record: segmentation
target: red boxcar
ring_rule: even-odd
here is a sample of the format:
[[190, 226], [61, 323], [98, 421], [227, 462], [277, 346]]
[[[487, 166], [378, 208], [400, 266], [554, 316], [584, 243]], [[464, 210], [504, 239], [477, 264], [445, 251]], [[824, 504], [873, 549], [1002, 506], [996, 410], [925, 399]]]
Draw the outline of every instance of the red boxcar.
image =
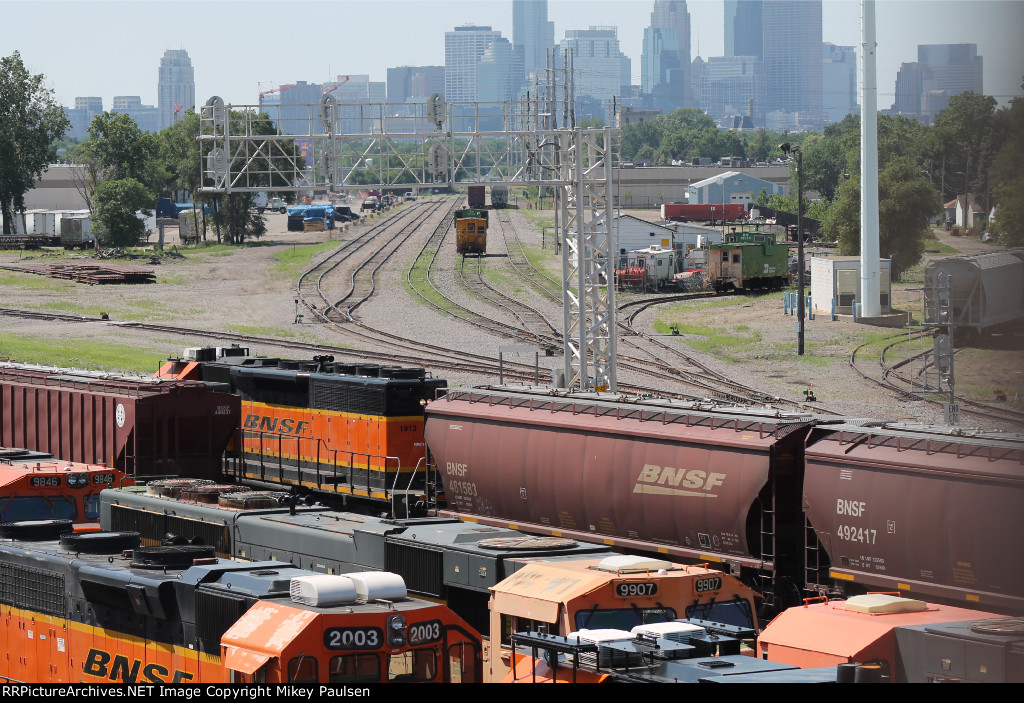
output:
[[210, 390], [202, 383], [4, 362], [0, 364], [0, 446], [14, 446], [51, 453], [60, 460], [109, 465], [129, 475], [180, 475], [209, 478], [221, 475], [222, 455], [240, 422], [240, 401], [237, 396]]
[[746, 206], [741, 203], [711, 203], [703, 204], [675, 203], [666, 203], [661, 206], [661, 215], [664, 220], [685, 222], [690, 221], [700, 221], [721, 220], [724, 207], [727, 220], [734, 221], [746, 218]]

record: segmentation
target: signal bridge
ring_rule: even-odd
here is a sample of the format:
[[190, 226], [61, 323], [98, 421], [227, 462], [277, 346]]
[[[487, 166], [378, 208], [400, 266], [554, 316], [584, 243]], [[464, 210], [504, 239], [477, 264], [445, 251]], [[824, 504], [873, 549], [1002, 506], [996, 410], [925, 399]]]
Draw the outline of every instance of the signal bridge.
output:
[[[609, 127], [584, 129], [575, 126], [570, 89], [552, 83], [537, 88], [538, 98], [503, 103], [447, 102], [438, 93], [422, 103], [340, 104], [328, 93], [317, 104], [268, 106], [228, 105], [215, 95], [200, 110], [202, 167], [201, 194], [250, 193], [260, 191], [333, 191], [369, 188], [408, 189], [482, 185], [535, 186], [556, 191], [562, 238], [562, 274], [564, 370], [568, 389], [616, 392], [614, 270], [616, 246], [610, 184], [616, 132]], [[272, 121], [261, 109], [275, 108], [278, 116]], [[279, 134], [274, 121], [291, 133]]]

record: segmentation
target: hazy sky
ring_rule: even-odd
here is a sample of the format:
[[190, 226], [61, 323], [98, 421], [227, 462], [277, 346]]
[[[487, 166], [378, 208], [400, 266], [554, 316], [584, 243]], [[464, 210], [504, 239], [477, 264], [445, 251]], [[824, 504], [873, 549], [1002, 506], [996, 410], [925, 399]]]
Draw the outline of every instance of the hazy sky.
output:
[[[371, 80], [385, 81], [387, 67], [406, 65], [444, 65], [444, 32], [467, 23], [490, 25], [512, 39], [512, 0], [273, 0], [212, 0], [30, 1], [0, 0], [0, 55], [7, 56], [17, 49], [32, 72], [45, 74], [60, 103], [73, 107], [75, 96], [102, 96], [105, 109], [111, 108], [113, 95], [140, 95], [144, 104], [155, 105], [159, 61], [165, 50], [184, 48], [189, 52], [196, 74], [196, 101], [200, 104], [216, 93], [232, 104], [251, 104], [257, 101], [257, 82], [273, 86], [297, 81], [324, 82], [339, 74], [370, 74]], [[1024, 0], [877, 0], [879, 108], [891, 106], [896, 73], [901, 63], [916, 61], [918, 44], [975, 43], [984, 59], [984, 91], [1004, 101], [1024, 93]], [[556, 43], [566, 30], [599, 26], [618, 26], [621, 48], [633, 61], [634, 84], [639, 84], [643, 29], [649, 24], [653, 0], [549, 0], [549, 19], [554, 21]], [[723, 0], [690, 0], [693, 56], [718, 56], [723, 54]], [[856, 0], [823, 0], [823, 40], [840, 45], [860, 45], [860, 2]]]

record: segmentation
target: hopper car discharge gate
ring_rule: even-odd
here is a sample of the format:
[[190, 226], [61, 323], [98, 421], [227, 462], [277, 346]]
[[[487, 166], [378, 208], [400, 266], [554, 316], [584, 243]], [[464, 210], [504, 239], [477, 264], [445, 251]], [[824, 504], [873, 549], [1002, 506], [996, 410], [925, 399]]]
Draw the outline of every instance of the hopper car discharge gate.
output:
[[[387, 189], [401, 191], [464, 186], [482, 191], [484, 187], [531, 186], [554, 189], [559, 194], [557, 216], [561, 225], [564, 371], [568, 389], [616, 392], [616, 334], [613, 267], [617, 236], [612, 210], [611, 169], [618, 137], [614, 129], [585, 129], [574, 124], [572, 52], [567, 53], [562, 67], [547, 71], [547, 83], [536, 87], [526, 100], [501, 103], [447, 102], [438, 93], [421, 103], [341, 105], [328, 93], [316, 104], [289, 106], [293, 112], [305, 113], [305, 119], [292, 119], [287, 135], [263, 135], [259, 106], [231, 106], [215, 95], [200, 108], [202, 165], [200, 193], [264, 192], [272, 182], [275, 191]], [[311, 145], [312, 169], [294, 151], [296, 137]], [[609, 106], [609, 124], [613, 124], [614, 104]]]

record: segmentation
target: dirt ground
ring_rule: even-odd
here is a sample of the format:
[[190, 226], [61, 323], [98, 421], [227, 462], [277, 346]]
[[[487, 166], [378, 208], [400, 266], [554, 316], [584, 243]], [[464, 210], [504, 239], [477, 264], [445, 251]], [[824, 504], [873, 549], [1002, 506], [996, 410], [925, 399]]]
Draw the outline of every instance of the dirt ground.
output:
[[[156, 268], [158, 283], [144, 286], [85, 286], [62, 281], [56, 287], [29, 280], [40, 278], [0, 270], [0, 307], [75, 312], [98, 318], [98, 310], [111, 311], [111, 318], [177, 324], [205, 330], [243, 332], [309, 342], [344, 345], [319, 325], [296, 325], [295, 280], [299, 271], [283, 271], [274, 255], [302, 245], [344, 240], [355, 230], [351, 227], [330, 233], [287, 233], [285, 215], [267, 213], [268, 233], [260, 246], [183, 258], [166, 257]], [[861, 380], [848, 365], [849, 353], [868, 336], [894, 333], [843, 320], [809, 319], [805, 326], [806, 356], [796, 357], [795, 317], [784, 315], [780, 294], [681, 307], [671, 306], [639, 316], [638, 323], [649, 330], [667, 332], [667, 323], [676, 322], [702, 330], [690, 339], [702, 351], [704, 361], [746, 383], [787, 398], [798, 399], [808, 388], [816, 394], [823, 408], [856, 416], [909, 421], [940, 422], [941, 410], [901, 398]], [[1006, 405], [1024, 409], [1024, 329], [987, 336], [957, 350], [956, 371], [958, 392], [989, 403], [1004, 395]], [[56, 340], [81, 339], [103, 340], [179, 352], [182, 347], [213, 343], [207, 338], [183, 340], [95, 323], [47, 323], [0, 316], [0, 357], [6, 335], [44, 337]], [[894, 286], [893, 305], [900, 310], [921, 311], [920, 289], [912, 284]], [[955, 238], [939, 231], [939, 241], [965, 253], [995, 250], [977, 239]], [[30, 253], [0, 252], [0, 265], [15, 264]], [[707, 347], [708, 329], [722, 330], [721, 347]], [[177, 244], [174, 228], [165, 230], [165, 250], [174, 251]], [[655, 210], [633, 213], [656, 220]], [[689, 339], [685, 333], [673, 340], [684, 345]], [[264, 354], [285, 354], [282, 350], [260, 349]], [[409, 307], [409, 315], [423, 314], [416, 306]]]

